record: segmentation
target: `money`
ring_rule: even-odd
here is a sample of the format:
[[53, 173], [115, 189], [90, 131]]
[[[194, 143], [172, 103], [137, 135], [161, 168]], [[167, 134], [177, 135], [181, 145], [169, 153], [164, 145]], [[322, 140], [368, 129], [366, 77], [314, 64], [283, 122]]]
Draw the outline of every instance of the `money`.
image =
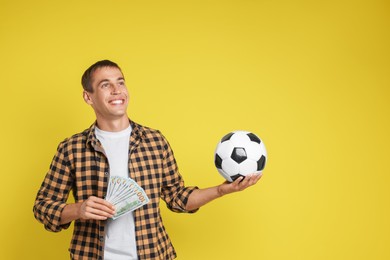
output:
[[117, 176], [111, 176], [109, 181], [106, 195], [105, 200], [113, 204], [116, 210], [116, 214], [112, 218], [116, 219], [148, 203], [149, 199], [142, 187], [139, 186], [135, 181], [130, 178], [125, 178]]

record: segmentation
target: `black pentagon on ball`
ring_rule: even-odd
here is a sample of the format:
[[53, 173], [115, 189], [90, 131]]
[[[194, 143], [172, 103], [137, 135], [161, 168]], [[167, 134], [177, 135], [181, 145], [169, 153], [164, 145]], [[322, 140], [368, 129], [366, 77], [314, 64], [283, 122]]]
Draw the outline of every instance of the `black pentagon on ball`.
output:
[[218, 169], [222, 169], [222, 158], [217, 154], [215, 154], [215, 165]]
[[264, 155], [260, 156], [262, 157], [257, 161], [257, 171], [262, 171], [264, 169], [266, 161], [266, 159]]
[[226, 141], [229, 140], [230, 140], [230, 139], [234, 133], [232, 132], [228, 134], [227, 134], [221, 139], [221, 143]]
[[245, 149], [241, 147], [235, 147], [232, 152], [231, 157], [233, 160], [239, 164], [245, 160], [247, 159], [247, 155]]
[[250, 140], [259, 144], [261, 143], [261, 141], [256, 135], [252, 133], [248, 133], [247, 135], [250, 139]]
[[244, 180], [245, 176], [244, 176], [240, 174], [237, 174], [229, 177], [231, 178], [233, 182], [240, 177], [244, 177], [240, 182], [243, 180]]

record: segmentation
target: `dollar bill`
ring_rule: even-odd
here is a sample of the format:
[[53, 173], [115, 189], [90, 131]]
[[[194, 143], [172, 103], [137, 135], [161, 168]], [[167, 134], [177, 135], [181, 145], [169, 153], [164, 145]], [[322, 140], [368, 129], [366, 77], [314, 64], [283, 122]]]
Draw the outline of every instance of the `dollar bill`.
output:
[[105, 199], [112, 204], [113, 204], [116, 210], [116, 214], [112, 218], [116, 219], [148, 203], [149, 199], [143, 188], [138, 185], [135, 181], [130, 178], [125, 178], [117, 176], [112, 176], [109, 181]]

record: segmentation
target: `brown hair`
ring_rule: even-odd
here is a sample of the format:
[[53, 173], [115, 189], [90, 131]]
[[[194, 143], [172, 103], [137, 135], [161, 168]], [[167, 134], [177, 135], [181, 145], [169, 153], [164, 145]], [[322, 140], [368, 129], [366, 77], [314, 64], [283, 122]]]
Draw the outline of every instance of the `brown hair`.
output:
[[92, 77], [94, 72], [98, 69], [105, 67], [114, 67], [119, 69], [120, 70], [122, 69], [116, 63], [109, 60], [101, 60], [92, 65], [86, 70], [82, 76], [81, 80], [81, 84], [82, 84], [84, 90], [90, 93], [94, 92], [93, 91], [92, 84]]

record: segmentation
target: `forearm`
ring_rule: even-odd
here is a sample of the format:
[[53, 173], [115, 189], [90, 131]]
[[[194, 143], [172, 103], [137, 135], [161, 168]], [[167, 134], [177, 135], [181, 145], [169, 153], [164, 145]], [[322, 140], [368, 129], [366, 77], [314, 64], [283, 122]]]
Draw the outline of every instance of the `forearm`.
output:
[[218, 198], [222, 196], [223, 195], [220, 190], [220, 186], [214, 186], [216, 187], [212, 187], [203, 189], [197, 189], [192, 192], [188, 199], [186, 206], [186, 210], [191, 211], [197, 209], [213, 200]]
[[226, 182], [220, 185], [214, 187], [203, 189], [198, 189], [193, 191], [190, 195], [187, 202], [186, 206], [186, 210], [190, 211], [198, 208], [204, 205], [213, 200], [228, 194], [235, 192], [241, 191], [257, 183], [257, 181], [261, 178], [262, 174], [253, 174], [251, 175], [247, 175], [244, 179], [243, 177], [237, 178], [233, 183]]
[[67, 204], [63, 210], [61, 214], [60, 223], [62, 225], [66, 224], [72, 221], [76, 220], [80, 218], [80, 208], [82, 203], [80, 201], [79, 203]]
[[61, 213], [67, 205], [61, 201], [55, 201], [48, 199], [43, 199], [41, 195], [38, 195], [33, 208], [34, 215], [37, 220], [45, 226], [45, 229], [49, 230], [53, 232], [58, 232], [65, 228], [65, 230], [68, 226], [60, 223], [61, 219]]

